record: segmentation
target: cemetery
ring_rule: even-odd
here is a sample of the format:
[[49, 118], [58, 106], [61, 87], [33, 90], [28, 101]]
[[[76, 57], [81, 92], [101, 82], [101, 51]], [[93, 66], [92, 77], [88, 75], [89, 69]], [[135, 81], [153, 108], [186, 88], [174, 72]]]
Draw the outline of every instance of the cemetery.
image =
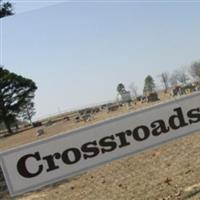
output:
[[[149, 182], [149, 187], [148, 197], [160, 196], [160, 193], [155, 189], [151, 189], [160, 183], [160, 190], [164, 189], [168, 184], [168, 180], [169, 178], [172, 190], [167, 190], [170, 192], [162, 195], [167, 197], [171, 195], [173, 200], [176, 196], [189, 195], [191, 192], [186, 192], [187, 188], [181, 189], [181, 180], [178, 174], [181, 173], [186, 173], [186, 176], [193, 175], [193, 172], [189, 170], [195, 166], [196, 161], [192, 161], [192, 157], [188, 156], [192, 153], [197, 154], [198, 142], [200, 142], [198, 135], [192, 135], [177, 142], [171, 143], [135, 156], [131, 156], [111, 163], [86, 173], [77, 178], [65, 182], [40, 191], [38, 195], [48, 196], [48, 200], [52, 198], [48, 195], [56, 192], [60, 192], [64, 193], [73, 200], [76, 200], [75, 196], [78, 195], [81, 199], [85, 196], [81, 191], [85, 191], [88, 195], [93, 181], [98, 182], [102, 180], [97, 186], [93, 188], [93, 193], [97, 195], [98, 191], [103, 191], [112, 179], [117, 176], [119, 184], [114, 184], [113, 189], [104, 196], [105, 199], [111, 199], [115, 195], [120, 196], [120, 191], [127, 187], [127, 192], [132, 192], [128, 188], [131, 187], [135, 192], [138, 187], [134, 184], [138, 183], [145, 184], [145, 180], [151, 170], [156, 170], [152, 171], [156, 181]], [[35, 127], [12, 136], [3, 138], [0, 142], [0, 148], [4, 150], [35, 141], [46, 138], [65, 131], [74, 129], [88, 125], [94, 124], [100, 121], [124, 114], [129, 112], [136, 111], [142, 108], [157, 104], [160, 102], [168, 100], [173, 98], [170, 93], [158, 92], [155, 99], [147, 101], [147, 97], [138, 98], [137, 103], [133, 104], [134, 101], [130, 101], [128, 92], [124, 97], [123, 102], [113, 103], [97, 107], [94, 109], [87, 109], [82, 112], [75, 112], [69, 113], [44, 121], [36, 122]], [[181, 145], [185, 148], [187, 148], [187, 154], [184, 155], [186, 163], [190, 163], [190, 167], [185, 169], [179, 169], [180, 165], [184, 165], [183, 160], [176, 157], [177, 151], [174, 149], [176, 145]], [[124, 133], [121, 133], [120, 137], [116, 135], [117, 143], [121, 142], [122, 146], [128, 145], [132, 138]], [[198, 109], [187, 113], [188, 115], [194, 123], [199, 120]], [[169, 158], [169, 163], [173, 163], [175, 159], [176, 165], [171, 164], [168, 168], [164, 167], [168, 162], [161, 161], [168, 156]], [[164, 132], [167, 132], [167, 125], [161, 126], [164, 124], [160, 122], [160, 125], [156, 124], [156, 127], [160, 126]], [[37, 193], [33, 192], [33, 193], [25, 195], [25, 200], [27, 200], [32, 196], [34, 197]], [[130, 182], [129, 175], [134, 177], [135, 182]], [[191, 140], [195, 140], [193, 148], [191, 148], [190, 143]], [[138, 193], [137, 198], [141, 198], [145, 198], [145, 195], [139, 194]], [[2, 191], [6, 191], [5, 182], [2, 186]], [[156, 169], [159, 164], [159, 168], [162, 172], [162, 176], [158, 174], [161, 173]], [[131, 110], [126, 107], [131, 103], [133, 107]], [[184, 126], [188, 121], [181, 122], [180, 126]], [[83, 120], [84, 115], [86, 119], [92, 116], [91, 120]], [[178, 111], [180, 119], [182, 121], [181, 111]], [[170, 175], [171, 170], [175, 171], [174, 176]], [[116, 169], [122, 174], [121, 177], [119, 173], [115, 174]], [[138, 170], [142, 170], [144, 173], [140, 174]], [[52, 160], [57, 159], [49, 155]], [[150, 163], [150, 166], [143, 163]], [[140, 139], [145, 139], [149, 137], [145, 137]], [[127, 177], [126, 179], [122, 179], [122, 177]], [[145, 191], [148, 187], [148, 186], [145, 186]], [[155, 128], [154, 132], [159, 129]], [[192, 182], [187, 184], [192, 185]], [[126, 93], [123, 91], [122, 95]], [[79, 116], [79, 119], [75, 119]], [[158, 133], [154, 135], [160, 135]], [[126, 173], [127, 170], [130, 173]]]

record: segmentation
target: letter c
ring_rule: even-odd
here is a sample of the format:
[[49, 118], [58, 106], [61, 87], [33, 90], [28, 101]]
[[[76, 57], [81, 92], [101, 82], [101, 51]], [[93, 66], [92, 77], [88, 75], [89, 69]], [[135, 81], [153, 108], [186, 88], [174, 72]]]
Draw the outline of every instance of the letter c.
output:
[[38, 161], [42, 159], [41, 158], [39, 152], [35, 152], [35, 154], [28, 154], [20, 158], [17, 164], [17, 169], [20, 175], [26, 178], [32, 178], [37, 176], [42, 172], [43, 168], [43, 166], [41, 165], [38, 166], [38, 171], [34, 173], [33, 173], [29, 171], [28, 170], [26, 164], [27, 159], [32, 158], [33, 158]]

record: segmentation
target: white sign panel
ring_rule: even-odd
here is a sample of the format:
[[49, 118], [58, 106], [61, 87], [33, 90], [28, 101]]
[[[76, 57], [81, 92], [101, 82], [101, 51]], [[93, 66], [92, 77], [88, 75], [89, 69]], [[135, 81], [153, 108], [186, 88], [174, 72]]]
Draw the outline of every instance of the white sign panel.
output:
[[68, 178], [94, 167], [118, 158], [139, 152], [174, 139], [200, 130], [200, 93], [195, 93], [191, 95], [183, 97], [145, 109], [115, 118], [90, 126], [72, 131], [68, 133], [62, 134], [1, 153], [1, 164], [10, 193], [13, 196], [45, 186]]

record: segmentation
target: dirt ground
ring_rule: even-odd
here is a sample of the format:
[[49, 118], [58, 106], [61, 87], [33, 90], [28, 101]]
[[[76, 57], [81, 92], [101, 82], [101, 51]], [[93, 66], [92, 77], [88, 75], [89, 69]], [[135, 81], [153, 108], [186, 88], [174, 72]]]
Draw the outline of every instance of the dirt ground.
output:
[[[14, 199], [21, 200], [34, 200], [38, 199], [45, 200], [52, 200], [56, 199], [63, 200], [109, 200], [173, 200], [177, 199], [182, 200], [200, 200], [200, 135], [197, 133], [183, 138], [133, 156], [130, 156], [99, 167], [72, 179], [44, 188], [39, 191], [29, 193]], [[59, 122], [45, 129], [45, 135], [38, 137], [35, 134], [36, 130], [34, 129], [9, 137], [0, 140], [0, 147], [1, 151], [13, 147], [31, 142], [82, 126], [86, 125], [138, 109], [151, 105], [149, 104], [139, 104], [128, 110], [126, 107], [121, 108], [117, 111], [109, 113], [102, 112], [95, 115], [95, 119], [87, 123]], [[161, 96], [161, 100], [167, 100], [168, 96]], [[6, 199], [11, 199], [8, 195], [3, 198]]]

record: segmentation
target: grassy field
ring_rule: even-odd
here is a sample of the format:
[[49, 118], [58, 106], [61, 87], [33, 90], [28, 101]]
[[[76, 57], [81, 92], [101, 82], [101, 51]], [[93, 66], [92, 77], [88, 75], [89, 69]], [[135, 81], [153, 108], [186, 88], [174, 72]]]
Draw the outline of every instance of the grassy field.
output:
[[[30, 193], [16, 198], [18, 200], [34, 200], [38, 199], [47, 200], [52, 200], [56, 199], [65, 200], [122, 200], [172, 200], [176, 199], [185, 200], [196, 200], [200, 199], [200, 135], [194, 134], [161, 146], [158, 148], [152, 149], [136, 155], [127, 157], [96, 168], [79, 176], [55, 185], [44, 188], [39, 191]], [[45, 128], [45, 134], [38, 138], [35, 133], [37, 129], [32, 129], [10, 137], [4, 138], [0, 140], [0, 149], [3, 150], [7, 149], [31, 142], [80, 127], [91, 124], [116, 116], [152, 105], [145, 103], [143, 104], [139, 103], [128, 110], [125, 106], [121, 108], [117, 111], [108, 113], [106, 112], [101, 112], [95, 115], [93, 120], [86, 123], [82, 122], [78, 123], [73, 122], [61, 121], [51, 126]], [[162, 101], [169, 99], [169, 96], [165, 95], [160, 95]], [[5, 199], [11, 199], [8, 195]], [[152, 103], [157, 105], [158, 102]]]

